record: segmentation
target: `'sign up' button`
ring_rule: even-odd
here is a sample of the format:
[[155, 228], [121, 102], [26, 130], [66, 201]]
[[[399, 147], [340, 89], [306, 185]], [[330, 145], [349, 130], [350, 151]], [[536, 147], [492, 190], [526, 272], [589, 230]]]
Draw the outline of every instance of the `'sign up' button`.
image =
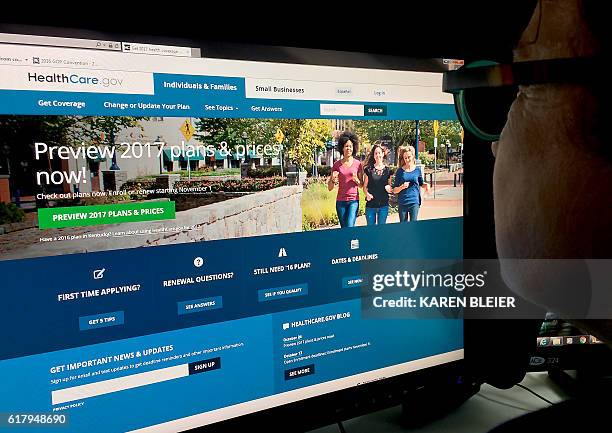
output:
[[189, 371], [189, 375], [192, 375], [220, 369], [221, 367], [220, 356], [215, 358], [193, 362], [188, 364]]

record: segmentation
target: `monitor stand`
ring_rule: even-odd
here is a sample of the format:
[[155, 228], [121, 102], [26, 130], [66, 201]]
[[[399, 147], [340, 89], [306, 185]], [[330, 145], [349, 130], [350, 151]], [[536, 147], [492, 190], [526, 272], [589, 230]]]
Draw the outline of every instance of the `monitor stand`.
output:
[[402, 403], [401, 425], [406, 428], [411, 429], [419, 428], [423, 426], [447, 415], [456, 409], [480, 390], [480, 383], [469, 381], [464, 382], [459, 378], [456, 385], [451, 387], [424, 387], [419, 388], [409, 395]]

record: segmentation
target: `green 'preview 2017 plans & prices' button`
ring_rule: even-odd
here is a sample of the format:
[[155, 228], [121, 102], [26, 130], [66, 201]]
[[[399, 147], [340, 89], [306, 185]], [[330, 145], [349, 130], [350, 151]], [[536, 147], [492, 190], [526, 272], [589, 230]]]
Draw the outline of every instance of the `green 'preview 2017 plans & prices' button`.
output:
[[151, 221], [175, 219], [175, 204], [172, 200], [171, 201], [147, 202], [103, 205], [48, 208], [42, 208], [38, 210], [39, 229], [100, 225], [133, 222]]

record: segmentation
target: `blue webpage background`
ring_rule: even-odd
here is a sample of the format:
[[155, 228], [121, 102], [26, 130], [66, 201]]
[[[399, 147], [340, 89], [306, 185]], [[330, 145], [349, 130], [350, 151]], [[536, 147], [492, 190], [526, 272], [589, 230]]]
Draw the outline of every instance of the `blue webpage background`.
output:
[[[462, 218], [453, 218], [402, 224], [259, 237], [24, 260], [0, 262], [0, 273], [7, 276], [0, 324], [7, 336], [0, 363], [0, 380], [3, 385], [0, 404], [5, 412], [51, 412], [51, 391], [220, 356], [221, 369], [86, 399], [80, 407], [67, 409], [70, 424], [65, 431], [118, 432], [188, 416], [298, 388], [463, 348], [463, 328], [461, 320], [362, 320], [359, 287], [342, 288], [345, 277], [361, 274], [360, 262], [331, 265], [333, 257], [378, 254], [378, 260], [404, 258], [460, 258], [462, 253]], [[139, 359], [130, 359], [59, 374], [50, 373], [51, 367], [111, 355], [141, 351], [146, 348], [173, 345], [168, 356], [242, 342], [242, 346], [132, 369], [109, 372], [97, 378], [86, 373], [131, 364]], [[141, 290], [112, 296], [58, 303], [57, 293], [139, 281]], [[308, 295], [260, 302], [257, 293], [260, 289], [286, 286], [288, 281], [308, 281]], [[162, 287], [162, 280], [179, 276], [207, 274], [205, 269], [234, 273], [233, 279], [176, 287]], [[78, 318], [94, 313], [124, 311], [124, 325], [81, 331]], [[285, 248], [292, 263], [311, 262], [309, 269], [253, 277], [252, 268], [280, 265], [288, 259], [276, 257], [280, 247]], [[177, 315], [177, 302], [222, 296], [224, 307], [195, 314]], [[283, 355], [303, 350], [309, 354], [368, 343], [365, 347], [285, 365]], [[283, 330], [283, 324], [333, 314], [349, 313], [349, 318]], [[334, 338], [295, 348], [283, 348], [283, 338], [299, 334], [305, 339], [333, 334]], [[284, 370], [313, 364], [315, 373], [286, 381]], [[101, 283], [92, 281], [91, 270], [104, 264], [109, 279]], [[64, 383], [51, 383], [51, 379], [85, 374], [83, 378]], [[194, 256], [203, 256], [205, 265], [196, 273], [192, 262]], [[349, 250], [350, 240], [359, 238], [359, 252]]]

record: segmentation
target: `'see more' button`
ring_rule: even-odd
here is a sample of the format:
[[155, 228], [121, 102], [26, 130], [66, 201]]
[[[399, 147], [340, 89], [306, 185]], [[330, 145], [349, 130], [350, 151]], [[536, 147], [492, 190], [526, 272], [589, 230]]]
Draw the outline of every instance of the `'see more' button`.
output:
[[315, 370], [315, 365], [313, 364], [304, 366], [298, 367], [291, 369], [285, 370], [284, 373], [285, 380], [289, 380], [297, 378], [314, 374]]
[[360, 287], [364, 284], [365, 278], [366, 277], [362, 275], [358, 275], [356, 276], [350, 276], [342, 278], [342, 288], [345, 289], [353, 287]]

